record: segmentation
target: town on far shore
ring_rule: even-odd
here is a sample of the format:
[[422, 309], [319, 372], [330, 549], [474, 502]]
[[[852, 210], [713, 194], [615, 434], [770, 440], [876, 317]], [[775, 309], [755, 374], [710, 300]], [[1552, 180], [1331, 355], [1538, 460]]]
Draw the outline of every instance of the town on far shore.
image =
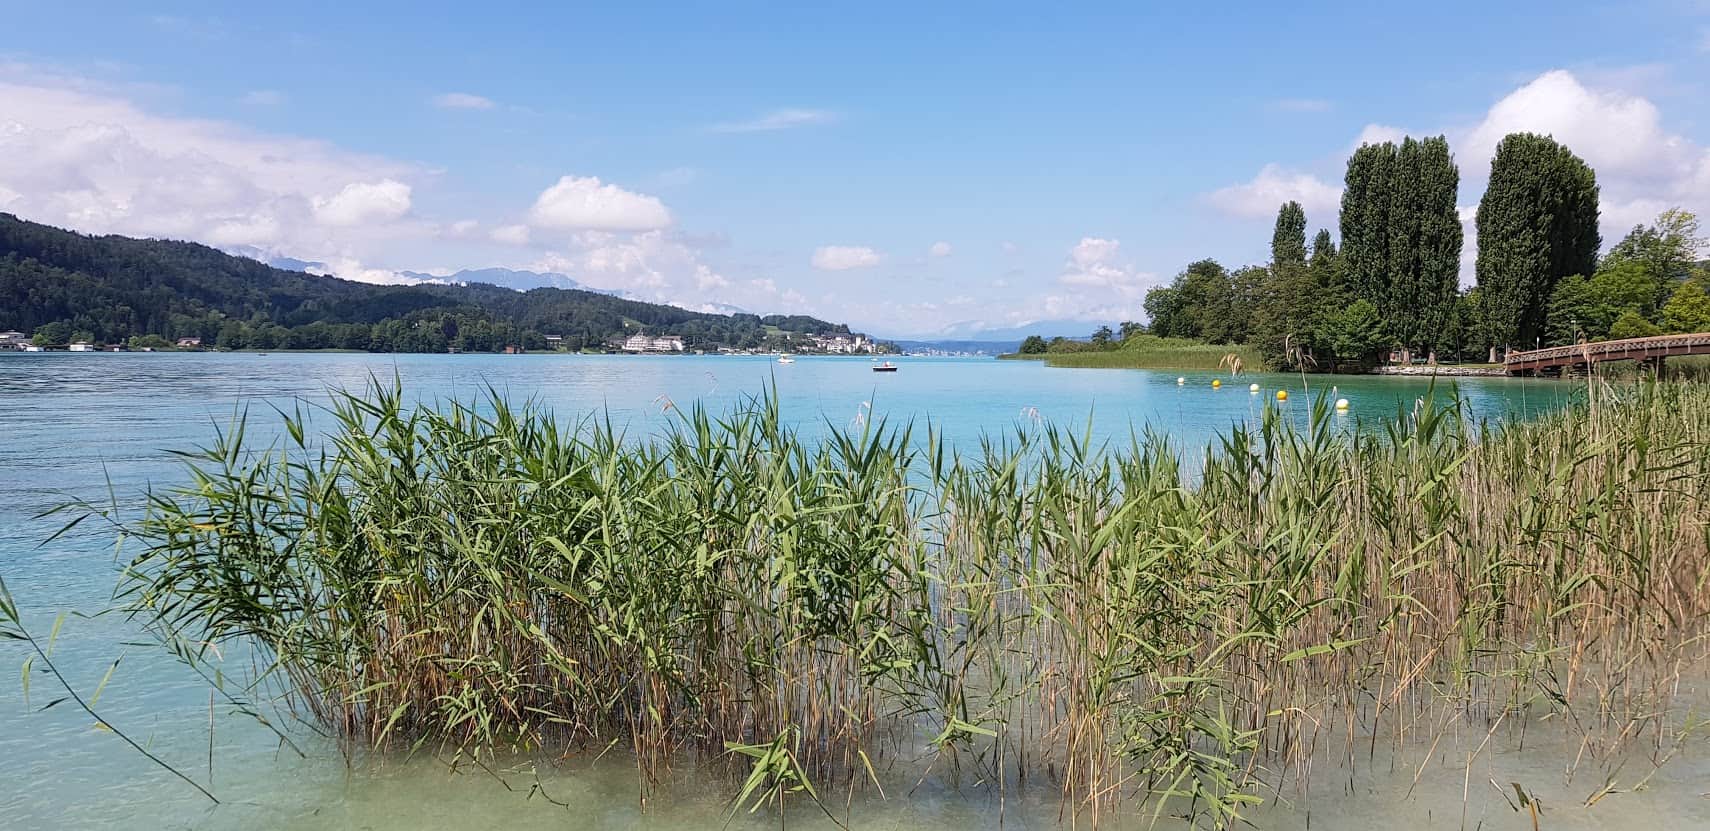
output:
[[[19, 331], [0, 331], [0, 351], [39, 352], [59, 351], [94, 352], [215, 351], [199, 337], [181, 337], [172, 342], [156, 336], [133, 337], [124, 342], [104, 343], [92, 338], [58, 342], [56, 338], [35, 336]], [[896, 353], [894, 345], [874, 340], [862, 333], [797, 334], [788, 340], [788, 349], [750, 349], [719, 346], [712, 353], [732, 355], [774, 354], [784, 351], [802, 354], [849, 355]], [[639, 333], [607, 340], [601, 349], [571, 350], [564, 335], [544, 335], [547, 352], [590, 351], [612, 354], [709, 354], [707, 349], [690, 348], [681, 335], [653, 335]], [[506, 345], [503, 354], [520, 354], [526, 351], [521, 345]], [[454, 353], [461, 351], [454, 348], [447, 351]]]

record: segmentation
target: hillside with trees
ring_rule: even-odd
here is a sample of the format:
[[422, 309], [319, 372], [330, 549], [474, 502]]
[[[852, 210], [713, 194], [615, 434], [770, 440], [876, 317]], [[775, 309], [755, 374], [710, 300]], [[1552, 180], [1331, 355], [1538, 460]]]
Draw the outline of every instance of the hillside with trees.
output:
[[808, 334], [849, 334], [848, 326], [797, 315], [710, 314], [579, 290], [539, 288], [524, 292], [490, 285], [377, 285], [276, 268], [195, 243], [85, 235], [0, 214], [0, 328], [31, 332], [46, 346], [81, 340], [99, 343], [165, 344], [189, 337], [220, 348], [343, 349], [389, 352], [499, 351], [508, 346], [545, 349], [547, 335], [559, 336], [564, 349], [596, 348], [630, 334], [679, 335], [688, 348], [788, 349]]
[[[1476, 285], [1463, 291], [1458, 283], [1464, 238], [1455, 200], [1461, 178], [1445, 136], [1361, 145], [1348, 160], [1339, 217], [1340, 246], [1326, 228], [1306, 240], [1307, 218], [1298, 202], [1280, 205], [1272, 236], [1270, 262], [1231, 269], [1210, 258], [1190, 263], [1168, 284], [1145, 294], [1146, 324], [1124, 323], [1119, 338], [1105, 328], [1086, 340], [1028, 338], [1020, 353], [1048, 356], [1054, 365], [1163, 366], [1174, 351], [1184, 369], [1203, 365], [1206, 345], [1226, 347], [1226, 355], [1281, 371], [1363, 371], [1398, 353], [1402, 361], [1495, 362], [1505, 350], [1681, 332], [1710, 331], [1710, 263], [1696, 260], [1705, 244], [1696, 215], [1676, 207], [1662, 212], [1652, 224], [1636, 226], [1602, 256], [1596, 172], [1569, 149], [1548, 137], [1518, 132], [1502, 139], [1492, 159], [1489, 183], [1477, 209]], [[1108, 359], [1089, 360], [1087, 352], [1114, 353]]]

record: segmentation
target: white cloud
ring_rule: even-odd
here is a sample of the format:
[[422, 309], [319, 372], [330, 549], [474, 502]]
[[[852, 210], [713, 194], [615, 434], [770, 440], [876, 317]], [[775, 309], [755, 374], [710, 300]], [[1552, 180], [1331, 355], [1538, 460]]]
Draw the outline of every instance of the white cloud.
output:
[[1324, 211], [1334, 212], [1338, 208], [1342, 189], [1327, 183], [1308, 173], [1289, 170], [1275, 164], [1266, 164], [1253, 180], [1219, 189], [1205, 197], [1210, 204], [1228, 214], [1246, 217], [1262, 217], [1274, 215], [1280, 205], [1291, 200], [1299, 202], [1307, 212]]
[[749, 120], [716, 124], [707, 128], [710, 132], [731, 133], [763, 132], [782, 130], [836, 122], [840, 116], [836, 113], [828, 110], [791, 108], [772, 111]]
[[775, 281], [769, 278], [760, 278], [748, 280], [749, 285], [756, 289], [769, 294], [776, 294], [778, 290]]
[[1633, 225], [1650, 220], [1663, 209], [1678, 205], [1702, 214], [1710, 210], [1710, 150], [1664, 127], [1660, 110], [1646, 98], [1614, 89], [1589, 87], [1567, 70], [1555, 70], [1541, 75], [1500, 99], [1477, 125], [1451, 135], [1465, 180], [1481, 192], [1498, 142], [1509, 133], [1524, 131], [1550, 135], [1581, 157], [1596, 171], [1600, 187], [1605, 243], [1613, 243]]
[[939, 241], [934, 243], [929, 247], [928, 252], [929, 256], [936, 258], [941, 258], [950, 256], [953, 252], [953, 248], [950, 243], [943, 241]]
[[834, 245], [818, 247], [810, 260], [814, 268], [829, 271], [839, 271], [870, 267], [878, 264], [881, 258], [880, 254], [870, 247], [858, 246], [843, 246]]
[[695, 275], [697, 289], [704, 291], [727, 288], [730, 286], [730, 281], [704, 264], [697, 264]]
[[1379, 124], [1367, 124], [1347, 149], [1350, 154], [1361, 146], [1368, 144], [1379, 145], [1387, 142], [1392, 143], [1399, 143], [1409, 134], [1405, 128]]
[[509, 245], [526, 245], [530, 239], [530, 229], [527, 225], [514, 224], [497, 227], [490, 232], [489, 236], [493, 241]]
[[431, 99], [431, 103], [435, 106], [444, 109], [479, 110], [490, 110], [496, 106], [495, 102], [488, 98], [478, 95], [459, 92], [448, 92], [436, 96]]
[[471, 236], [478, 229], [480, 224], [477, 220], [469, 219], [465, 219], [452, 222], [446, 228], [446, 235], [455, 238], [465, 238]]
[[412, 184], [425, 175], [417, 166], [339, 149], [323, 142], [257, 132], [220, 121], [159, 115], [129, 100], [136, 86], [119, 88], [12, 64], [0, 64], [0, 204], [25, 218], [86, 232], [197, 240], [229, 248], [253, 247], [265, 255], [288, 255], [310, 260], [377, 259], [390, 241], [433, 236], [435, 229], [408, 217]]
[[1327, 112], [1334, 108], [1332, 102], [1321, 99], [1297, 98], [1285, 98], [1271, 102], [1270, 107], [1276, 110], [1287, 112], [1308, 113], [1318, 113]]
[[1059, 283], [1076, 287], [1108, 289], [1125, 298], [1137, 296], [1146, 283], [1153, 279], [1153, 275], [1136, 271], [1132, 267], [1118, 262], [1121, 244], [1117, 240], [1092, 237], [1084, 237], [1070, 249], [1069, 256], [1058, 278]]
[[353, 226], [399, 219], [409, 212], [412, 202], [410, 185], [391, 179], [385, 179], [378, 182], [348, 184], [332, 197], [315, 197], [312, 202], [316, 219], [325, 224], [337, 226]]
[[357, 259], [348, 257], [340, 257], [306, 269], [311, 273], [335, 276], [343, 279], [378, 284], [412, 284], [417, 282], [390, 270], [371, 267]]
[[661, 201], [654, 197], [625, 190], [615, 185], [602, 183], [598, 177], [576, 177], [567, 175], [539, 195], [531, 212], [531, 220], [536, 227], [575, 230], [620, 231], [649, 231], [665, 228], [672, 223], [672, 216]]

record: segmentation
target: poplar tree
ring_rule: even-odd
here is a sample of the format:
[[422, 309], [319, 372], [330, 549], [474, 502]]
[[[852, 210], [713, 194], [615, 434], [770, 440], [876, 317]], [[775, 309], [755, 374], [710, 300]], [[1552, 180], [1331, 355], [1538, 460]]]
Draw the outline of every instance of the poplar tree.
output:
[[1423, 139], [1405, 138], [1399, 146], [1393, 143], [1362, 145], [1349, 160], [1342, 204], [1342, 267], [1354, 299], [1365, 299], [1377, 309], [1387, 332], [1403, 346], [1433, 348], [1445, 344], [1456, 300], [1462, 237], [1456, 205], [1458, 174], [1446, 138], [1440, 136]]
[[1364, 299], [1380, 310], [1387, 307], [1391, 259], [1389, 226], [1394, 174], [1398, 150], [1393, 143], [1364, 144], [1348, 159], [1340, 218], [1342, 257], [1347, 283], [1355, 299]]
[[1306, 218], [1301, 205], [1295, 201], [1288, 201], [1280, 207], [1276, 221], [1271, 246], [1273, 271], [1279, 271], [1297, 268], [1304, 269], [1307, 264], [1307, 254], [1305, 234]]
[[1490, 182], [1479, 206], [1476, 221], [1479, 244], [1476, 274], [1484, 305], [1485, 321], [1494, 345], [1530, 347], [1543, 336], [1549, 298], [1562, 279], [1571, 275], [1593, 275], [1601, 239], [1598, 230], [1598, 189], [1594, 171], [1568, 149], [1547, 136], [1517, 132], [1502, 139], [1492, 160]]
[[[1411, 299], [1413, 306], [1410, 316], [1419, 322], [1415, 334], [1403, 341], [1436, 350], [1455, 345], [1450, 335], [1458, 296], [1463, 233], [1457, 205], [1459, 175], [1445, 136], [1436, 136], [1419, 141], [1413, 180], [1416, 227], [1413, 237], [1414, 246]], [[1393, 308], [1391, 312], [1399, 317], [1409, 316], [1410, 309]]]

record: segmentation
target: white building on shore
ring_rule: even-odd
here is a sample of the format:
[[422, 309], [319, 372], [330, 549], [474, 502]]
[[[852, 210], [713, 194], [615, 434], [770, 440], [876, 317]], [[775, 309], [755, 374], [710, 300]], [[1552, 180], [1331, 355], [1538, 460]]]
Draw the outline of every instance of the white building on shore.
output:
[[680, 336], [663, 336], [657, 337], [638, 334], [631, 336], [624, 341], [623, 351], [641, 353], [648, 352], [659, 353], [680, 352], [684, 351], [684, 342]]
[[813, 337], [814, 344], [821, 350], [829, 354], [852, 354], [871, 353], [875, 352], [873, 343], [867, 339], [865, 335], [857, 334], [851, 335], [838, 334], [834, 335], [818, 335]]

